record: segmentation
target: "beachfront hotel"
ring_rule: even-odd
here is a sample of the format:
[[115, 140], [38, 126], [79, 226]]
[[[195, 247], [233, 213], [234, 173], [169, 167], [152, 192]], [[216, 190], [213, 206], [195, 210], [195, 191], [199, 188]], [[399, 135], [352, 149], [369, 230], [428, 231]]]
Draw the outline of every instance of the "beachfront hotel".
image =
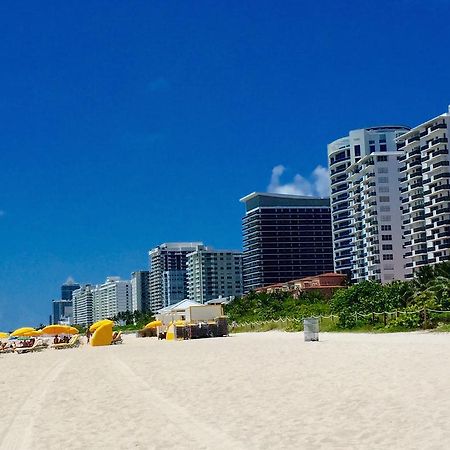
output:
[[357, 282], [368, 280], [379, 281], [383, 283], [405, 278], [404, 260], [403, 256], [401, 212], [399, 173], [399, 160], [402, 152], [394, 151], [377, 151], [364, 155], [346, 169], [348, 188], [349, 215], [351, 219], [351, 267], [352, 281]]
[[204, 246], [202, 242], [178, 242], [174, 243], [164, 243], [156, 247], [149, 251], [149, 262], [150, 268], [149, 285], [150, 310], [156, 311], [164, 307], [180, 302], [188, 297], [187, 278], [187, 255]]
[[333, 271], [333, 257], [330, 200], [326, 198], [254, 192], [239, 200], [245, 204], [246, 212], [242, 222], [244, 251], [243, 256], [243, 273], [244, 293], [264, 286]]
[[94, 288], [91, 284], [87, 284], [72, 292], [74, 293], [72, 294], [73, 310], [73, 323], [76, 325], [80, 325], [87, 326], [93, 323], [93, 292]]
[[402, 221], [404, 229], [404, 238], [406, 277], [411, 279], [415, 270], [422, 266], [450, 260], [450, 162], [448, 144], [450, 113], [450, 107], [448, 112], [437, 116], [413, 128], [398, 138], [396, 142], [399, 150], [403, 152], [400, 171], [401, 175]]
[[131, 284], [130, 280], [121, 280], [120, 277], [107, 277], [105, 283], [96, 286], [93, 292], [93, 321], [95, 322], [103, 319], [115, 317], [119, 312], [132, 311]]
[[367, 155], [378, 152], [383, 153], [396, 151], [395, 138], [408, 131], [409, 127], [399, 126], [381, 126], [350, 131], [348, 136], [336, 140], [328, 145], [328, 159], [331, 187], [331, 205], [333, 229], [333, 240], [334, 270], [339, 273], [344, 273], [351, 277], [354, 268], [353, 249], [353, 227], [349, 199], [350, 195], [348, 178], [350, 174], [348, 168]]
[[242, 252], [225, 250], [215, 250], [209, 247], [200, 247], [195, 251], [187, 255], [188, 299], [202, 303], [222, 297], [239, 297], [243, 295], [242, 264]]
[[136, 271], [131, 273], [132, 299], [132, 310], [146, 312], [150, 311], [150, 293], [149, 289], [150, 279], [150, 271]]

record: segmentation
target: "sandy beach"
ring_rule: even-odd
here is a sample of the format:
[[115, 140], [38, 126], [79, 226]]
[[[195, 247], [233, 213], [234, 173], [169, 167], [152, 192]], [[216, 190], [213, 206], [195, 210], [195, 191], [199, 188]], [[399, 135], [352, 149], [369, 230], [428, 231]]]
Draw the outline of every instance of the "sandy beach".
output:
[[125, 336], [124, 345], [94, 348], [86, 346], [77, 349], [18, 355], [0, 355], [0, 393], [2, 418], [0, 422], [0, 449], [146, 449], [159, 448], [214, 449], [259, 449], [292, 448], [345, 449], [353, 448], [444, 449], [450, 440], [450, 411], [447, 400], [450, 390], [450, 335], [437, 333], [365, 334], [322, 334], [320, 343], [304, 343], [302, 333], [269, 332], [242, 334], [224, 338], [171, 342]]

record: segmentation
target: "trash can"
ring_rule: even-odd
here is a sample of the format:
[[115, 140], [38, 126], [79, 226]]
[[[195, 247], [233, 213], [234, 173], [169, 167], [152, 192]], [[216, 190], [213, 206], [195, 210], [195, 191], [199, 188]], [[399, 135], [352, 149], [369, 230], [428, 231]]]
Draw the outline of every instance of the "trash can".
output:
[[318, 341], [319, 341], [319, 320], [316, 318], [307, 318], [303, 320], [304, 330], [304, 338], [305, 342]]

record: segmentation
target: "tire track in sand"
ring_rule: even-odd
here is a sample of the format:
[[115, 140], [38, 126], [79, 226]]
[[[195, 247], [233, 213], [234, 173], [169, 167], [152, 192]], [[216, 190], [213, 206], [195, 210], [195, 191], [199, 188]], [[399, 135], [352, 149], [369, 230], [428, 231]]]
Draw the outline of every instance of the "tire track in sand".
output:
[[[116, 355], [111, 354], [111, 363], [128, 380], [133, 380], [133, 385], [140, 385], [142, 388], [140, 392], [142, 396], [148, 397], [148, 400], [143, 399], [143, 402], [155, 403], [159, 405], [158, 414], [165, 416], [168, 423], [172, 422], [176, 416], [176, 427], [181, 431], [181, 435], [190, 443], [189, 448], [198, 448], [231, 449], [251, 449], [250, 445], [237, 440], [229, 434], [211, 425], [201, 422], [198, 416], [194, 416], [184, 407], [167, 397], [149, 383], [137, 373], [127, 364]], [[205, 443], [210, 443], [211, 447], [208, 444], [205, 448]], [[183, 447], [178, 444], [179, 449]], [[194, 441], [198, 445], [193, 445]]]
[[31, 380], [32, 386], [31, 391], [26, 392], [23, 404], [15, 412], [9, 425], [8, 426], [4, 435], [0, 437], [0, 450], [28, 450], [32, 448], [32, 430], [36, 420], [42, 409], [44, 401], [46, 395], [69, 361], [69, 357], [63, 360], [58, 360], [48, 367], [38, 380]]

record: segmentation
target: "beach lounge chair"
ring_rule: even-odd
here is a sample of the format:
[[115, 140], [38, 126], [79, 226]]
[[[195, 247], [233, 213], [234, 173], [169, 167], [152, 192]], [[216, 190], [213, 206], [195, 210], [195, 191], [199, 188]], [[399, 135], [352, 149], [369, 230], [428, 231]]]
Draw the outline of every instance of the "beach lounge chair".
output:
[[119, 344], [123, 343], [122, 336], [122, 331], [119, 331], [118, 333], [113, 339], [111, 343], [111, 345]]
[[8, 347], [0, 350], [0, 354], [12, 353], [15, 352], [15, 348], [13, 347]]
[[74, 348], [79, 346], [80, 342], [80, 337], [81, 336], [77, 335], [72, 336], [72, 337], [68, 343], [64, 343], [54, 344], [53, 343], [52, 348], [57, 349], [61, 349]]
[[15, 352], [20, 354], [22, 353], [26, 353], [40, 351], [46, 348], [46, 347], [40, 340], [36, 339], [31, 347], [16, 347]]

